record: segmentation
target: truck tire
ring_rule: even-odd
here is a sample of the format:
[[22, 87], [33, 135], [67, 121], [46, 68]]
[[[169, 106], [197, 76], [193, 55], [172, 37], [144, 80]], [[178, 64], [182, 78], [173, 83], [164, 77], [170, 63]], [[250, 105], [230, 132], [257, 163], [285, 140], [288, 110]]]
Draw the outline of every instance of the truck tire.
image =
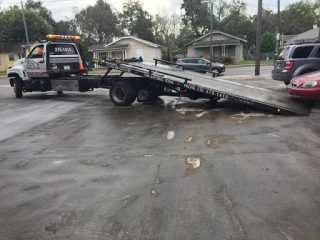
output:
[[22, 94], [23, 90], [22, 81], [19, 77], [16, 76], [14, 80], [14, 90], [16, 98], [22, 98]]
[[109, 93], [111, 101], [116, 105], [119, 106], [127, 106], [131, 104], [135, 101], [137, 94], [137, 92], [133, 85], [129, 83], [122, 81], [121, 82], [117, 82], [113, 84], [111, 88]]

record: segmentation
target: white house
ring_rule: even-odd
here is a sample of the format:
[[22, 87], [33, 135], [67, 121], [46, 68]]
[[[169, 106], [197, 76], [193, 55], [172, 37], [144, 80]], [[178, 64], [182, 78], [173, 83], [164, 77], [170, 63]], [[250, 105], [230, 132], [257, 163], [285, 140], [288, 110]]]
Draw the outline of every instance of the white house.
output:
[[114, 58], [133, 58], [133, 57], [137, 58], [142, 57], [143, 61], [153, 62], [153, 58], [161, 59], [162, 55], [162, 51], [163, 46], [144, 40], [134, 36], [124, 36], [106, 45], [94, 45], [89, 47], [89, 51], [93, 52], [93, 57], [99, 59], [107, 58], [105, 59]]
[[[213, 57], [230, 57], [234, 58], [235, 62], [242, 61], [243, 59], [243, 43], [247, 42], [247, 40], [219, 31], [215, 30], [212, 33]], [[184, 46], [187, 48], [187, 53], [188, 57], [199, 57], [201, 56], [206, 58], [210, 58], [210, 33], [208, 33]]]

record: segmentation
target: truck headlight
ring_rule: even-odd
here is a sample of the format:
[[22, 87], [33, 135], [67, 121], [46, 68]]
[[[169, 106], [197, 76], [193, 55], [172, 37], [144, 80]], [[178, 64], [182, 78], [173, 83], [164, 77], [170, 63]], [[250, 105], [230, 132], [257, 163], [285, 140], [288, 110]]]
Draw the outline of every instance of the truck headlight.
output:
[[304, 88], [311, 88], [316, 86], [317, 84], [317, 82], [315, 81], [309, 81], [304, 83], [303, 83], [301, 87]]

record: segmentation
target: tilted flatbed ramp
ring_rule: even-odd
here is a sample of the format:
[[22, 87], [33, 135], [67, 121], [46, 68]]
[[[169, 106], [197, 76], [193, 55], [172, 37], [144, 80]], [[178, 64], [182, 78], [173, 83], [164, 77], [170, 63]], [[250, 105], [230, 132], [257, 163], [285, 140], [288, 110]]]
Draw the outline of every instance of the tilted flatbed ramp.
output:
[[305, 116], [310, 114], [311, 106], [292, 97], [288, 94], [284, 94], [274, 91], [254, 86], [216, 78], [214, 78], [210, 75], [172, 68], [163, 68], [155, 66], [145, 65], [141, 63], [133, 62], [135, 63], [121, 62], [116, 63], [105, 61], [104, 65], [110, 68], [137, 75], [160, 81], [172, 86], [187, 89], [210, 96], [212, 96], [226, 99], [241, 103], [283, 115], [298, 115]]

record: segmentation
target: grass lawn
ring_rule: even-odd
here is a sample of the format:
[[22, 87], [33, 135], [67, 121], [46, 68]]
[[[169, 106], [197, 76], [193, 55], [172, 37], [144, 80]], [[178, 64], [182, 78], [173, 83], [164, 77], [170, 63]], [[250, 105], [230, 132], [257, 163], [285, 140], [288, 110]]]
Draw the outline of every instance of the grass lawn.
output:
[[6, 76], [6, 72], [2, 71], [0, 71], [0, 76]]

